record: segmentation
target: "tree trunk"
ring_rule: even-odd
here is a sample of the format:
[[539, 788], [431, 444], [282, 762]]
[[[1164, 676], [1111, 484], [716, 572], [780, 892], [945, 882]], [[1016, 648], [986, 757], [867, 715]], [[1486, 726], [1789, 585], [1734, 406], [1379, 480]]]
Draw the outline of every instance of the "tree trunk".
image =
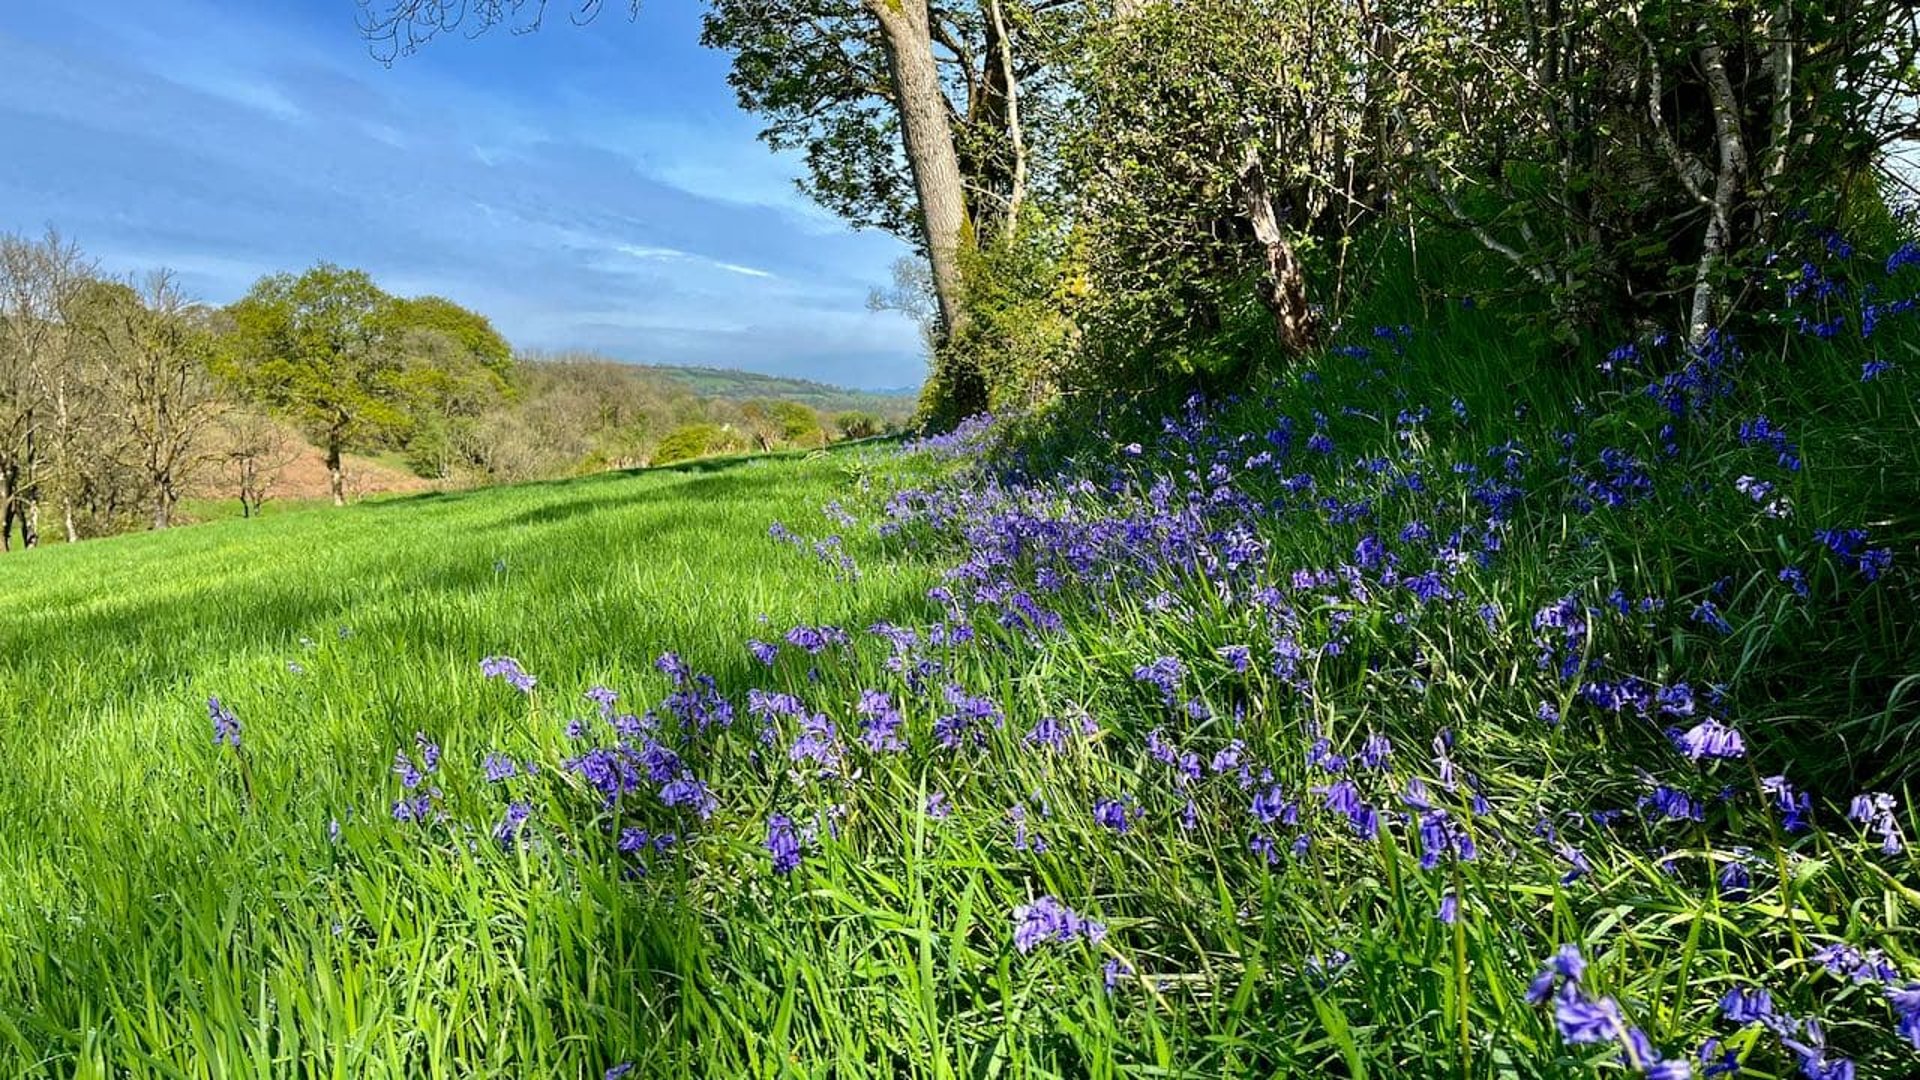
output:
[[990, 26], [997, 40], [998, 71], [1004, 84], [1005, 119], [1013, 161], [1004, 234], [1011, 238], [1019, 227], [1019, 218], [1025, 196], [1028, 170], [1027, 151], [1019, 111], [1019, 91], [1011, 38], [1003, 16], [1000, 0], [989, 0]]
[[172, 507], [177, 497], [169, 480], [162, 477], [156, 485], [156, 494], [153, 521], [153, 528], [157, 530], [170, 528]]
[[961, 282], [960, 253], [970, 240], [963, 182], [949, 120], [950, 105], [941, 86], [937, 62], [933, 54], [927, 0], [865, 0], [880, 24], [902, 129], [904, 147], [914, 181], [939, 312], [943, 340], [953, 339], [964, 321], [960, 294]]
[[1263, 248], [1266, 262], [1266, 277], [1260, 297], [1273, 315], [1277, 342], [1289, 354], [1298, 355], [1311, 350], [1318, 342], [1318, 324], [1307, 298], [1304, 270], [1284, 226], [1275, 210], [1258, 153], [1250, 148], [1245, 152], [1240, 177], [1240, 188], [1244, 206], [1256, 238]]
[[326, 450], [326, 463], [329, 473], [329, 481], [332, 498], [336, 507], [344, 506], [344, 475], [340, 445], [337, 438], [329, 437]]
[[62, 506], [63, 524], [66, 541], [70, 543], [77, 543], [79, 539], [74, 512], [73, 500], [69, 497], [62, 497]]
[[1736, 201], [1744, 184], [1747, 160], [1741, 125], [1741, 109], [1726, 68], [1722, 49], [1716, 41], [1702, 48], [1701, 64], [1714, 117], [1718, 159], [1708, 225], [1696, 274], [1689, 325], [1689, 341], [1697, 346], [1705, 342], [1714, 316], [1714, 282], [1733, 242], [1733, 215]]

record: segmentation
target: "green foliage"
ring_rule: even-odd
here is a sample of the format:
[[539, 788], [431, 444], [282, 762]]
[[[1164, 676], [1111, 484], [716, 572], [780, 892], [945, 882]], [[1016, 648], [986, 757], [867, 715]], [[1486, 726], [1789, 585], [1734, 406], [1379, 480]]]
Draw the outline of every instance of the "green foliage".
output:
[[856, 411], [841, 412], [834, 419], [834, 425], [845, 439], [863, 439], [878, 435], [887, 428], [884, 420], [875, 414]]
[[[1113, 382], [1069, 368], [1079, 356], [1080, 332], [1075, 316], [1085, 290], [1080, 268], [1072, 261], [1062, 234], [1033, 214], [1018, 232], [970, 252], [964, 263], [964, 301], [969, 317], [964, 329], [944, 346], [943, 366], [961, 365], [978, 373], [985, 391], [984, 408], [997, 413], [1040, 407], [1062, 390], [1113, 389]], [[937, 403], [935, 411], [956, 412], [960, 404]]]
[[773, 416], [780, 427], [781, 438], [790, 443], [805, 445], [822, 445], [827, 437], [817, 412], [805, 405], [794, 402], [779, 402], [774, 405]]
[[[1760, 1076], [1793, 1072], [1770, 1036], [1726, 1023], [1716, 1003], [1729, 988], [1768, 984], [1782, 1010], [1822, 1016], [1832, 1045], [1871, 1075], [1903, 1076], [1913, 1060], [1877, 993], [1824, 974], [1814, 953], [1831, 941], [1881, 948], [1911, 975], [1920, 863], [1857, 837], [1842, 812], [1856, 781], [1893, 789], [1916, 768], [1914, 573], [1904, 560], [1920, 533], [1920, 420], [1911, 395], [1913, 335], [1820, 343], [1799, 336], [1661, 459], [1658, 409], [1638, 389], [1513, 338], [1497, 313], [1447, 302], [1395, 346], [1367, 332], [1419, 312], [1413, 290], [1397, 290], [1355, 316], [1357, 355], [1328, 355], [1267, 377], [1210, 423], [1254, 453], [1285, 415], [1304, 433], [1320, 411], [1342, 460], [1297, 451], [1287, 465], [1342, 498], [1372, 475], [1346, 466], [1371, 455], [1465, 492], [1509, 439], [1529, 480], [1492, 572], [1466, 567], [1452, 583], [1473, 595], [1397, 626], [1364, 607], [1301, 612], [1324, 628], [1344, 616], [1346, 652], [1316, 659], [1310, 698], [1258, 665], [1236, 674], [1218, 650], [1267, 640], [1269, 614], [1182, 573], [1069, 585], [1046, 599], [1064, 625], [1039, 646], [985, 619], [977, 648], [939, 650], [940, 682], [907, 708], [918, 737], [945, 711], [944, 681], [989, 692], [1008, 714], [978, 752], [863, 757], [857, 778], [812, 778], [760, 748], [746, 712], [703, 769], [725, 808], [642, 878], [599, 826], [597, 797], [568, 790], [535, 810], [532, 843], [508, 850], [489, 837], [509, 802], [540, 788], [483, 782], [478, 763], [493, 750], [565, 777], [588, 687], [611, 686], [638, 712], [674, 689], [651, 662], [671, 649], [738, 703], [750, 687], [794, 693], [837, 725], [853, 756], [862, 689], [899, 686], [886, 643], [866, 634], [830, 664], [794, 650], [764, 668], [740, 647], [793, 626], [928, 625], [942, 537], [843, 529], [817, 514], [831, 500], [871, 519], [890, 481], [923, 488], [957, 467], [929, 458], [761, 460], [400, 500], [335, 513], [291, 512], [0, 560], [0, 592], [41, 616], [0, 622], [1, 817], [0, 1072], [40, 1076], [593, 1076], [632, 1060], [635, 1076], [1332, 1075], [1582, 1078], [1617, 1075], [1618, 1047], [1565, 1047], [1525, 987], [1554, 944], [1580, 942], [1593, 992], [1609, 994], [1670, 1058], [1716, 1034]], [[1423, 873], [1395, 830], [1373, 843], [1322, 828], [1309, 852], [1270, 864], [1248, 848], [1246, 819], [1175, 825], [1191, 789], [1240, 792], [1231, 771], [1180, 784], [1142, 746], [1172, 714], [1131, 673], [1160, 655], [1186, 657], [1206, 746], [1237, 738], [1311, 814], [1315, 736], [1349, 749], [1376, 731], [1416, 761], [1446, 732], [1460, 790], [1424, 793], [1450, 806], [1480, 791], [1480, 858]], [[1774, 822], [1740, 763], [1684, 764], [1649, 720], [1593, 709], [1545, 725], [1537, 706], [1567, 689], [1538, 665], [1533, 600], [1572, 593], [1593, 600], [1597, 652], [1643, 671], [1719, 684], [1761, 767], [1824, 793], [1784, 863], [1755, 859], [1746, 896], [1712, 884], [1737, 853], [1711, 842], [1728, 823], [1765, 836]], [[1263, 516], [1256, 539], [1273, 566], [1334, 567], [1409, 511], [1397, 493], [1343, 525], [1306, 511]], [[1650, 462], [1657, 493], [1637, 505], [1574, 515], [1534, 471], [1617, 444]], [[1009, 912], [1041, 894], [1066, 897], [1109, 925], [1100, 946], [1016, 951]], [[441, 823], [391, 822], [393, 755], [419, 732], [443, 745]], [[1897, 551], [1894, 574], [1871, 586], [1819, 555], [1811, 527], [1856, 520]], [[835, 807], [790, 880], [768, 873], [763, 813], [814, 800]], [[1589, 816], [1632, 806], [1652, 775], [1694, 785], [1712, 824]], [[1161, 431], [1151, 411], [1096, 434], [1070, 423], [1026, 457], [1036, 469]], [[852, 583], [765, 538], [772, 523], [843, 536], [862, 572]], [[1761, 411], [1792, 432], [1807, 467], [1788, 476], [1765, 448], [1738, 445], [1738, 421]], [[1055, 754], [1024, 742], [1040, 719], [1087, 713], [1101, 730]], [[245, 724], [245, 759], [207, 745], [205, 697], [218, 694]], [[514, 653], [541, 681], [528, 698], [479, 678], [477, 657]], [[1776, 520], [1731, 485], [1749, 471], [1780, 479], [1796, 516]], [[1596, 870], [1574, 881], [1538, 824], [1544, 811]], [[1089, 811], [1119, 791], [1149, 815], [1118, 835]], [[1664, 614], [1601, 617], [1614, 590], [1670, 598]], [[1687, 616], [1691, 601], [1718, 595], [1735, 632], [1722, 637]], [[1811, 596], [1796, 601], [1774, 575], [1785, 558], [1809, 559]], [[1047, 850], [1015, 849], [1007, 807], [1019, 803]], [[1881, 380], [1861, 383], [1859, 365], [1878, 354], [1902, 358]], [[1433, 917], [1448, 892], [1465, 899], [1457, 925]], [[921, 812], [937, 790], [956, 810], [944, 820]], [[1434, 406], [1406, 439], [1397, 412]], [[1106, 987], [1107, 960], [1135, 970]]]
[[332, 453], [368, 444], [404, 428], [407, 422], [404, 362], [392, 339], [391, 300], [365, 272], [321, 264], [298, 276], [282, 274], [261, 279], [230, 311], [234, 325], [227, 361], [234, 380], [250, 395], [286, 415]]
[[662, 465], [703, 457], [723, 447], [725, 436], [719, 425], [704, 422], [684, 425], [675, 429], [662, 438], [654, 450], [652, 457], [653, 464]]

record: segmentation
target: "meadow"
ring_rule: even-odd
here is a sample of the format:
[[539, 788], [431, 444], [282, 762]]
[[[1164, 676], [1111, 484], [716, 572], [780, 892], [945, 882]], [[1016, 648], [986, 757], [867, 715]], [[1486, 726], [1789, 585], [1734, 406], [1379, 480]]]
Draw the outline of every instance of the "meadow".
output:
[[1225, 398], [1166, 401], [1064, 426], [1010, 416], [907, 445], [730, 461], [223, 522], [0, 559], [0, 1076], [176, 1077], [1075, 1076], [1900, 1076], [1920, 1073], [1920, 877], [1908, 785], [1920, 760], [1920, 332], [1913, 313], [1920, 249], [1864, 254], [1829, 241], [1781, 265], [1779, 333], [1692, 347], [1655, 331], [1569, 353], [1535, 344], [1469, 298], [1383, 301], [1326, 353]]

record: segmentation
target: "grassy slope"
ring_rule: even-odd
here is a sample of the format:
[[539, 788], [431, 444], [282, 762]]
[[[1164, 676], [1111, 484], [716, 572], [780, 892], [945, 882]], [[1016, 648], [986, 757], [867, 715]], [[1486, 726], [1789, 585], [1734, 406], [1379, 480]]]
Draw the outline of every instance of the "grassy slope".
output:
[[[1505, 477], [1519, 490], [1485, 569], [1469, 562], [1444, 582], [1457, 598], [1415, 602], [1404, 585], [1292, 588], [1290, 622], [1249, 602], [1251, 581], [1206, 579], [1158, 565], [1096, 560], [1114, 581], [1056, 593], [1033, 586], [1066, 633], [1030, 642], [974, 609], [984, 646], [923, 651], [946, 667], [916, 698], [883, 666], [881, 646], [749, 664], [741, 643], [798, 624], [926, 623], [930, 561], [957, 561], [953, 527], [915, 527], [905, 542], [846, 529], [865, 574], [838, 583], [805, 552], [768, 543], [775, 519], [817, 536], [829, 527], [811, 508], [841, 498], [868, 515], [845, 454], [676, 470], [290, 514], [0, 560], [0, 1075], [596, 1076], [621, 1059], [642, 1075], [1065, 1076], [1301, 1074], [1580, 1076], [1618, 1049], [1563, 1047], [1548, 1016], [1518, 1000], [1540, 959], [1561, 941], [1581, 941], [1594, 966], [1586, 985], [1619, 999], [1664, 1053], [1686, 1054], [1710, 1032], [1737, 1043], [1765, 1072], [1793, 1069], [1773, 1038], [1718, 1017], [1720, 993], [1764, 984], [1886, 1076], [1911, 1063], [1877, 991], [1846, 987], [1808, 957], [1822, 944], [1885, 947], [1912, 974], [1912, 855], [1886, 857], [1823, 797], [1815, 830], [1785, 841], [1745, 762], [1685, 762], [1661, 738], [1655, 722], [1589, 706], [1537, 661], [1532, 615], [1572, 593], [1591, 611], [1600, 673], [1723, 685], [1758, 766], [1849, 794], [1853, 780], [1896, 789], [1914, 763], [1857, 751], [1914, 729], [1920, 403], [1910, 322], [1869, 343], [1797, 340], [1786, 354], [1752, 357], [1738, 387], [1663, 448], [1644, 373], [1612, 379], [1514, 345], [1486, 313], [1437, 309], [1360, 359], [1328, 356], [1175, 433], [1148, 424], [1115, 440], [1144, 442], [1141, 458], [1083, 438], [1066, 448], [1090, 487], [1037, 483], [1010, 562], [983, 561], [982, 580], [1032, 582], [1051, 541], [1148, 514], [1166, 476], [1173, 506], [1201, 505], [1214, 461], [1259, 504], [1255, 579], [1284, 587], [1293, 572], [1356, 559], [1357, 541], [1376, 532], [1409, 573], [1438, 565], [1434, 548], [1485, 518], [1471, 483]], [[478, 779], [480, 756], [496, 747], [559, 775], [580, 693], [602, 682], [639, 708], [661, 701], [652, 658], [675, 648], [737, 703], [750, 686], [799, 693], [839, 724], [859, 777], [849, 785], [791, 764], [792, 723], [764, 755], [744, 714], [731, 735], [696, 750], [720, 803], [713, 820], [644, 882], [624, 881], [595, 802], [568, 780], [516, 787], [538, 804], [533, 842], [506, 851], [486, 839], [506, 797]], [[1209, 770], [1188, 788], [1144, 748], [1157, 728], [1204, 760], [1241, 738], [1247, 758], [1271, 765], [1312, 841], [1304, 857], [1285, 853], [1292, 831], [1257, 823], [1232, 773]], [[1352, 770], [1389, 824], [1365, 842], [1310, 791], [1330, 780], [1305, 764], [1315, 732], [1355, 755], [1374, 733], [1392, 737], [1396, 771]], [[423, 730], [444, 744], [447, 823], [424, 829], [388, 821], [393, 756]], [[1479, 835], [1483, 857], [1416, 871], [1418, 840], [1393, 819], [1411, 777]], [[1022, 956], [1009, 941], [1014, 906], [1048, 893], [1107, 922], [1100, 948], [1046, 946]], [[1007, 712], [1005, 727], [953, 755], [930, 746], [949, 679]], [[914, 748], [903, 756], [852, 746], [863, 687], [901, 695]], [[1874, 584], [1829, 558], [1811, 536], [1821, 525], [1869, 527], [1895, 569]], [[813, 822], [844, 806], [841, 833], [808, 843], [791, 877], [768, 872], [767, 814]], [[1649, 485], [1620, 506], [1578, 510], [1570, 500], [1618, 448], [1644, 464]], [[1268, 674], [1279, 634], [1346, 650], [1311, 661], [1311, 694]], [[1647, 773], [1711, 805], [1698, 824], [1635, 811]], [[204, 697], [219, 693], [247, 725], [246, 766], [207, 743]], [[1427, 749], [1441, 729], [1491, 805], [1467, 811], [1464, 786], [1444, 794]], [[1790, 433], [1804, 470], [1741, 444], [1739, 424], [1764, 412]], [[517, 654], [542, 679], [530, 703], [474, 669], [491, 652]], [[1043, 717], [1094, 716], [1099, 736], [1038, 751], [1023, 736]], [[1160, 656], [1180, 657], [1188, 672], [1171, 706], [1131, 674]], [[1795, 513], [1768, 518], [1733, 480], [1749, 473], [1779, 484]], [[1245, 464], [1286, 415], [1296, 431], [1283, 471]], [[1612, 618], [1604, 599], [1614, 587], [1667, 605], [1656, 615]], [[1121, 796], [1138, 812], [1122, 835], [1091, 813], [1095, 800]], [[1752, 889], [1715, 886], [1716, 874], [1750, 844]], [[1048, 846], [1016, 845], [1008, 809], [1021, 806]], [[1783, 564], [1805, 567], [1811, 595], [1803, 602], [1775, 577]], [[1132, 962], [1144, 977], [1102, 989], [1107, 959]], [[1557, 840], [1579, 846], [1594, 869], [1571, 879]], [[1320, 501], [1368, 502], [1371, 515], [1335, 521]], [[1859, 364], [1882, 351], [1901, 366], [1871, 384]], [[1278, 834], [1282, 857], [1269, 867], [1249, 835]], [[1696, 620], [1694, 604], [1714, 599], [1730, 633]], [[1236, 673], [1217, 650], [1249, 644], [1251, 671]], [[921, 813], [929, 791], [951, 795], [952, 818]], [[1311, 475], [1313, 497], [1288, 497], [1281, 475]], [[1300, 446], [1323, 413], [1334, 449]], [[624, 805], [663, 826], [649, 790]], [[1001, 527], [963, 508], [980, 545]], [[1447, 893], [1464, 902], [1459, 923], [1436, 920]], [[950, 465], [893, 466], [931, 483]], [[1190, 792], [1199, 807], [1194, 832], [1176, 825]], [[1567, 714], [1556, 727], [1535, 710], [1544, 700]]]
[[[783, 626], [807, 617], [860, 625], [910, 609], [925, 586], [919, 571], [873, 572], [853, 588], [832, 583], [807, 556], [775, 548], [764, 536], [772, 518], [818, 504], [844, 483], [842, 459], [830, 454], [806, 460], [754, 460], [309, 511], [105, 541], [1, 559], [0, 742], [8, 751], [0, 792], [0, 1076], [46, 1059], [53, 1074], [102, 1075], [151, 1055], [200, 1075], [240, 1075], [247, 1066], [330, 1048], [331, 1075], [479, 1075], [458, 1062], [513, 1061], [502, 1075], [536, 1075], [541, 1063], [582, 1053], [568, 1041], [595, 1032], [610, 1042], [643, 1042], [649, 942], [621, 917], [628, 901], [609, 890], [571, 909], [534, 868], [423, 865], [375, 851], [349, 893], [325, 834], [330, 817], [381, 820], [392, 751], [423, 727], [444, 740], [448, 759], [471, 763], [488, 746], [559, 745], [558, 729], [530, 730], [521, 703], [477, 679], [477, 658], [511, 650], [560, 686], [629, 685], [669, 646], [706, 671], [737, 671], [762, 613]], [[256, 805], [250, 806], [208, 750], [205, 698], [216, 693], [243, 718]], [[277, 1031], [259, 1042], [246, 1029], [256, 1022]], [[262, 993], [278, 999], [278, 1012], [261, 1014]]]

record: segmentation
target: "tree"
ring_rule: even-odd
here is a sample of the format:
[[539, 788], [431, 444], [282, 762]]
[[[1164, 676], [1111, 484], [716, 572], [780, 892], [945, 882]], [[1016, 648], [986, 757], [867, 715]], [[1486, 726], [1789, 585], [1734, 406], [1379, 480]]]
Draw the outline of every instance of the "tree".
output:
[[219, 458], [223, 483], [241, 503], [243, 519], [256, 516], [270, 496], [282, 470], [300, 455], [300, 446], [269, 417], [248, 408], [233, 408], [220, 415], [218, 426], [222, 445]]
[[850, 439], [864, 439], [879, 435], [885, 426], [881, 418], [871, 413], [859, 411], [850, 411], [839, 414], [835, 419], [835, 425], [844, 437]]
[[1251, 277], [1281, 349], [1296, 355], [1318, 344], [1320, 319], [1309, 298], [1305, 251], [1320, 237], [1337, 238], [1353, 225], [1348, 210], [1362, 203], [1358, 184], [1373, 154], [1356, 62], [1363, 56], [1356, 17], [1308, 0], [1198, 0], [1133, 6], [1095, 39], [1080, 69], [1083, 126], [1072, 155], [1083, 225], [1092, 235], [1090, 259], [1096, 287], [1112, 312], [1134, 322], [1117, 339], [1165, 346], [1167, 335], [1214, 331], [1230, 292]]
[[1737, 4], [1706, 0], [1612, 3], [1588, 0], [1391, 0], [1368, 10], [1376, 66], [1394, 72], [1385, 98], [1408, 171], [1399, 186], [1424, 225], [1460, 228], [1550, 300], [1559, 333], [1570, 339], [1604, 318], [1679, 320], [1698, 344], [1738, 298], [1741, 257], [1764, 253], [1785, 210], [1817, 204], [1827, 216], [1884, 165], [1887, 147], [1916, 136], [1911, 91], [1920, 15], [1906, 0], [1846, 0]]
[[109, 406], [113, 409], [127, 463], [138, 472], [149, 493], [152, 527], [169, 528], [182, 489], [218, 456], [208, 437], [227, 408], [212, 369], [217, 343], [214, 313], [189, 301], [170, 272], [163, 270], [148, 274], [137, 294], [131, 291], [102, 310], [103, 324], [96, 331], [107, 352], [103, 373]]
[[443, 479], [451, 477], [457, 467], [474, 464], [483, 456], [477, 444], [479, 418], [510, 394], [514, 361], [511, 347], [484, 317], [441, 297], [394, 299], [382, 311], [386, 335], [402, 356], [398, 382], [408, 417], [403, 438], [411, 465], [422, 475]]
[[35, 547], [39, 538], [39, 509], [44, 484], [46, 431], [68, 386], [71, 339], [70, 315], [75, 302], [94, 272], [77, 247], [50, 228], [39, 241], [12, 234], [0, 235], [0, 550], [7, 549], [17, 523], [23, 547]]
[[284, 274], [263, 278], [230, 311], [234, 326], [227, 359], [236, 382], [255, 398], [294, 421], [324, 450], [334, 504], [345, 505], [342, 453], [404, 428], [407, 421], [403, 355], [393, 339], [392, 298], [378, 288], [366, 273], [322, 263], [298, 277]]
[[[735, 55], [730, 81], [745, 108], [769, 119], [763, 137], [776, 148], [802, 150], [809, 172], [801, 188], [855, 225], [879, 227], [911, 239], [929, 263], [941, 342], [955, 335], [966, 319], [961, 293], [962, 260], [987, 220], [1013, 221], [1029, 181], [1027, 142], [1022, 135], [1019, 86], [1023, 73], [1012, 43], [1018, 21], [1005, 0], [944, 5], [924, 0], [712, 0], [701, 42]], [[362, 31], [379, 58], [391, 62], [455, 27], [477, 34], [505, 24], [520, 32], [537, 28], [547, 8], [543, 0], [360, 0]], [[952, 380], [961, 393], [985, 401], [978, 378], [964, 373]], [[592, 20], [602, 5], [587, 0], [574, 10], [575, 22]]]

